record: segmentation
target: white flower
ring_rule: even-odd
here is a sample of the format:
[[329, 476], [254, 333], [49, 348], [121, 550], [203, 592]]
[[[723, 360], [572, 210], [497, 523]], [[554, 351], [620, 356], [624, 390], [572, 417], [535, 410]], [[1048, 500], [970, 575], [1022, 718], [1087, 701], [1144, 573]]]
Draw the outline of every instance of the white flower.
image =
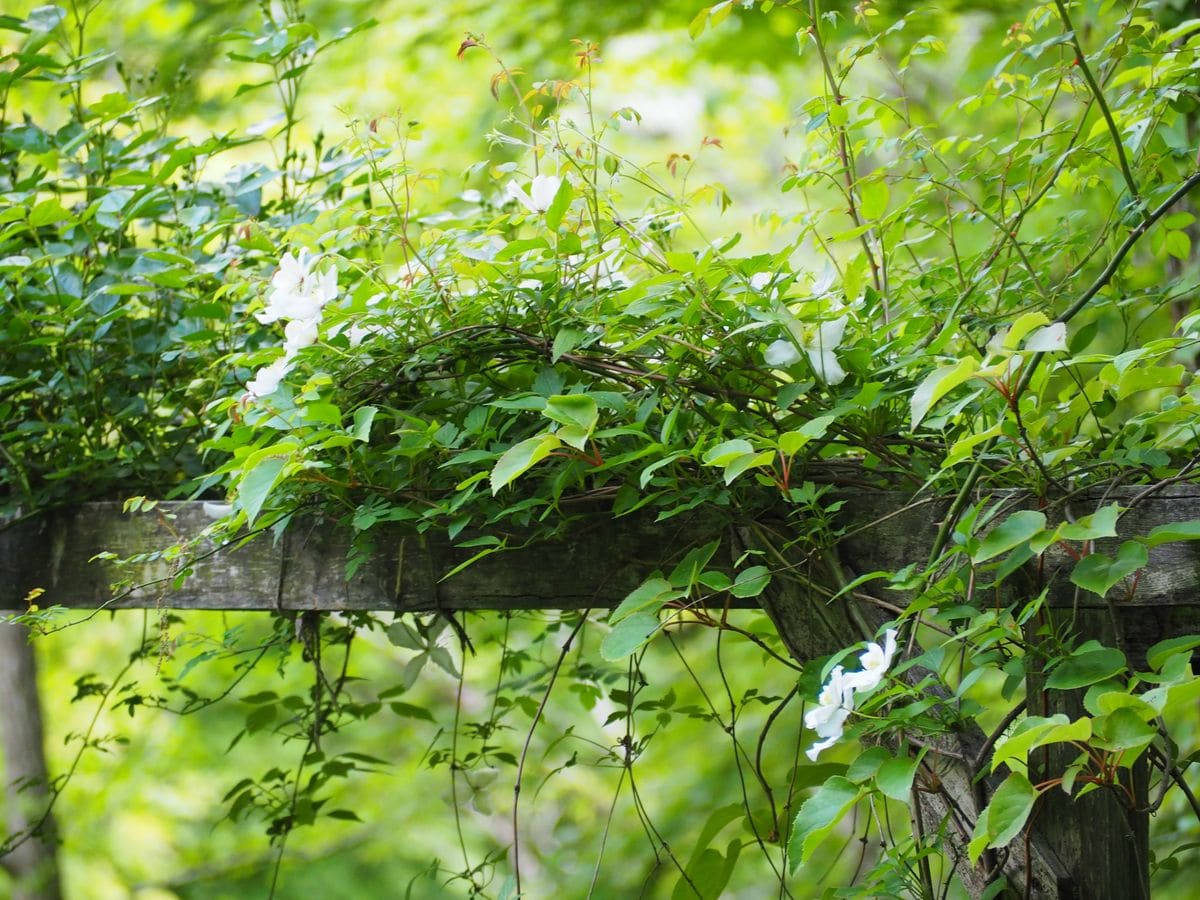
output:
[[285, 328], [285, 352], [290, 356], [300, 349], [312, 345], [317, 340], [319, 328], [318, 319], [295, 319], [287, 324]]
[[842, 738], [846, 721], [854, 707], [856, 693], [872, 690], [880, 684], [891, 665], [897, 648], [897, 629], [888, 629], [885, 633], [883, 646], [874, 642], [869, 643], [866, 650], [858, 656], [862, 671], [847, 674], [840, 665], [834, 668], [817, 698], [817, 705], [805, 713], [804, 725], [814, 731], [821, 740], [811, 746], [805, 753], [814, 762], [820, 753]]
[[834, 351], [841, 342], [848, 320], [848, 316], [843, 316], [838, 319], [821, 324], [814, 332], [807, 328], [802, 347], [815, 373], [828, 384], [833, 385], [841, 383], [846, 378], [846, 373], [841, 367]]
[[1066, 324], [1059, 322], [1042, 327], [1030, 334], [1024, 344], [1024, 350], [1038, 352], [1052, 352], [1063, 351], [1067, 350], [1066, 339]]
[[[794, 335], [798, 333], [798, 342], [815, 374], [823, 381], [830, 385], [837, 385], [845, 379], [846, 373], [840, 365], [835, 352], [843, 337], [849, 316], [843, 316], [835, 320], [823, 323], [816, 327], [801, 326], [792, 319], [790, 329]], [[785, 340], [777, 340], [768, 346], [764, 354], [765, 362], [774, 367], [786, 367], [800, 360], [800, 354], [792, 342]]]
[[815, 761], [820, 752], [837, 742], [842, 737], [845, 722], [853, 708], [853, 689], [847, 681], [843, 668], [837, 665], [830, 673], [829, 679], [820, 692], [816, 706], [805, 713], [804, 725], [818, 734], [823, 740], [812, 746], [806, 752], [810, 760]]
[[789, 366], [799, 361], [802, 357], [791, 341], [787, 340], [776, 340], [769, 345], [764, 353], [764, 358], [768, 365], [778, 368]]
[[287, 374], [291, 357], [286, 355], [259, 369], [254, 378], [249, 381], [246, 386], [251, 397], [257, 399], [265, 397], [273, 393], [278, 387], [283, 378]]
[[559, 176], [549, 175], [539, 175], [532, 178], [529, 194], [514, 180], [509, 182], [506, 188], [508, 196], [516, 200], [530, 212], [535, 214], [545, 212], [551, 204], [563, 180]]
[[866, 650], [859, 657], [861, 671], [846, 676], [845, 681], [853, 690], [863, 692], [872, 690], [879, 685], [892, 663], [897, 647], [896, 641], [897, 633], [896, 629], [888, 629], [885, 633], [884, 647], [874, 642], [869, 643]]
[[323, 273], [314, 273], [312, 269], [315, 259], [305, 251], [301, 251], [299, 259], [287, 252], [281, 260], [279, 268], [273, 276], [271, 282], [271, 290], [264, 310], [256, 313], [256, 318], [264, 324], [287, 319], [319, 320], [323, 307], [337, 296], [337, 272], [331, 267]]

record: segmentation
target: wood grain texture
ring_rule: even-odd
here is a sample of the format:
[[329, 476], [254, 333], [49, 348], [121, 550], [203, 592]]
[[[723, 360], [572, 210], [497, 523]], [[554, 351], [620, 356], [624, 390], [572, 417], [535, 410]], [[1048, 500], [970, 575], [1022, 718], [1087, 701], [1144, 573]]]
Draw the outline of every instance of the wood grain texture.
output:
[[[118, 504], [92, 504], [0, 531], [0, 607], [19, 608], [31, 588], [44, 588], [38, 604], [78, 607], [363, 611], [501, 610], [610, 608], [656, 569], [667, 569], [692, 547], [721, 537], [722, 546], [711, 567], [732, 572], [734, 555], [757, 550], [776, 573], [761, 602], [791, 654], [801, 662], [835, 651], [871, 634], [895, 615], [884, 606], [845, 598], [830, 603], [831, 584], [868, 572], [924, 563], [949, 500], [911, 502], [897, 494], [846, 494], [839, 522], [847, 534], [831, 549], [795, 546], [785, 558], [772, 558], [762, 528], [782, 539], [794, 530], [783, 520], [736, 524], [713, 511], [656, 523], [648, 517], [611, 518], [602, 513], [573, 522], [563, 539], [496, 553], [447, 578], [479, 549], [457, 546], [444, 536], [380, 529], [367, 560], [350, 579], [345, 576], [350, 535], [317, 519], [295, 522], [277, 542], [265, 537], [237, 547], [216, 548], [201, 541], [190, 575], [177, 590], [170, 583], [185, 561], [151, 557], [127, 572], [92, 556], [106, 550], [125, 555], [157, 551], [181, 537], [198, 535], [209, 523], [200, 503], [164, 503], [148, 514], [124, 515]], [[1165, 544], [1151, 551], [1148, 568], [1102, 598], [1077, 590], [1068, 579], [1074, 559], [1066, 548], [1051, 547], [1039, 562], [1007, 580], [1001, 599], [1008, 604], [1046, 589], [1050, 613], [1080, 635], [1121, 647], [1135, 666], [1142, 664], [1146, 647], [1170, 634], [1200, 632], [1200, 541]], [[1146, 816], [1131, 816], [1097, 791], [1085, 803], [1049, 802], [1027, 845], [1016, 840], [1001, 865], [1011, 884], [1028, 897], [1050, 900], [1089, 896], [1120, 881], [1125, 896], [1141, 896], [1146, 882]], [[972, 765], [987, 737], [970, 725], [937, 739], [944, 744], [937, 772], [942, 790], [918, 795], [927, 830], [945, 821], [950, 842], [962, 849], [999, 777], [976, 781]], [[1200, 519], [1200, 486], [1176, 485], [1143, 497], [1137, 488], [1074, 500], [1066, 515], [1076, 519], [1113, 500], [1132, 507], [1119, 521], [1120, 538], [1099, 541], [1096, 550], [1112, 554], [1121, 540], [1148, 533], [1158, 525]], [[957, 867], [972, 896], [982, 893], [990, 879], [961, 852]], [[1032, 707], [1079, 702], [1063, 692], [1050, 698], [1034, 678], [1028, 686]], [[871, 586], [875, 598], [901, 609], [907, 597]], [[122, 579], [142, 585], [114, 598], [109, 583]], [[1014, 497], [995, 522], [1020, 506]], [[758, 606], [754, 600], [732, 601], [731, 606]]]

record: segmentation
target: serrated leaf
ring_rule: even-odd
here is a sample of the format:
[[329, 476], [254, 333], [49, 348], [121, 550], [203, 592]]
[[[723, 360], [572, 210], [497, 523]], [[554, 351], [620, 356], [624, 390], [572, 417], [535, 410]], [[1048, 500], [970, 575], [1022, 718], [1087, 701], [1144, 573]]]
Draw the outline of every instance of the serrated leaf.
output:
[[236, 497], [236, 506], [246, 514], [248, 527], [252, 526], [271, 491], [279, 480], [288, 459], [286, 456], [269, 456], [256, 463], [240, 480]]
[[546, 211], [545, 216], [546, 225], [552, 232], [557, 230], [574, 196], [574, 189], [568, 179], [562, 178], [554, 197]]
[[1101, 682], [1123, 671], [1126, 667], [1125, 655], [1117, 649], [1099, 647], [1070, 657], [1055, 667], [1047, 679], [1046, 684], [1047, 689], [1066, 690], [1073, 690]]
[[564, 425], [574, 425], [590, 433], [597, 423], [598, 417], [598, 406], [595, 400], [586, 394], [572, 394], [568, 395], [557, 395], [547, 398], [545, 406], [542, 411], [547, 418]]
[[602, 641], [600, 647], [601, 655], [606, 661], [614, 662], [625, 658], [642, 646], [659, 627], [660, 623], [656, 615], [648, 612], [635, 612], [617, 623]]
[[626, 617], [638, 612], [651, 612], [656, 613], [668, 602], [686, 596], [686, 590], [679, 590], [662, 577], [653, 577], [648, 579], [628, 594], [610, 615], [609, 622], [614, 625]]
[[832, 776], [802, 806], [796, 816], [789, 841], [789, 860], [791, 871], [795, 871], [830, 832], [861, 796], [860, 788], [844, 777]]
[[925, 417], [933, 404], [950, 391], [970, 379], [978, 369], [978, 361], [973, 358], [964, 358], [951, 365], [939, 368], [923, 379], [914, 392], [911, 399], [911, 427], [915, 429]]
[[1166, 543], [1195, 540], [1200, 540], [1200, 519], [1182, 522], [1165, 524], [1155, 528], [1141, 540], [1147, 547], [1152, 548]]
[[871, 220], [878, 219], [886, 212], [890, 196], [890, 192], [887, 183], [881, 179], [872, 181], [864, 181], [859, 183], [858, 188], [860, 196], [860, 211], [863, 218]]
[[1103, 597], [1118, 583], [1147, 564], [1148, 560], [1147, 547], [1142, 543], [1135, 541], [1127, 541], [1121, 544], [1115, 559], [1099, 553], [1091, 553], [1076, 564], [1070, 576], [1071, 582], [1084, 589]]
[[722, 442], [709, 449], [703, 456], [702, 461], [705, 465], [714, 466], [724, 466], [737, 457], [754, 452], [754, 448], [748, 441], [741, 439], [735, 439]]
[[1021, 830], [1028, 819], [1038, 795], [1028, 778], [1022, 772], [1012, 772], [995, 792], [985, 812], [977, 821], [973, 838], [968, 846], [968, 853], [972, 862], [976, 862], [985, 848], [1006, 846]]
[[1200, 635], [1193, 634], [1174, 637], [1157, 642], [1149, 648], [1146, 654], [1147, 663], [1151, 669], [1159, 670], [1170, 657], [1177, 653], [1187, 652], [1200, 646]]
[[491, 488], [493, 496], [542, 459], [561, 446], [561, 441], [555, 434], [544, 434], [529, 438], [511, 447], [502, 455], [493, 468], [490, 475]]
[[769, 584], [771, 579], [771, 575], [767, 567], [759, 565], [750, 567], [741, 571], [737, 575], [734, 583], [730, 588], [730, 592], [734, 597], [745, 598], [755, 597], [762, 593]]
[[[1158, 735], [1157, 729], [1146, 722], [1138, 712], [1128, 707], [1119, 707], [1106, 715], [1100, 716], [1094, 720], [1093, 727], [1092, 746], [1111, 751], [1125, 751], [1145, 747]], [[1132, 763], [1132, 758], [1124, 761]]]
[[587, 332], [581, 329], [568, 327], [559, 330], [555, 336], [551, 349], [551, 362], [556, 363], [562, 356], [578, 347], [587, 336]]
[[701, 547], [692, 549], [672, 571], [668, 579], [670, 586], [681, 589], [688, 589], [697, 582], [701, 574], [712, 558], [720, 544], [720, 540], [715, 540]]
[[902, 757], [888, 759], [882, 763], [875, 777], [876, 783], [879, 788], [886, 796], [903, 803], [910, 803], [912, 786], [919, 761], [917, 758]]
[[1053, 743], [1079, 740], [1086, 741], [1091, 735], [1091, 720], [1084, 717], [1072, 723], [1064, 713], [1048, 717], [1028, 717], [1019, 724], [1010, 735], [997, 743], [990, 767], [994, 771], [1002, 764], [1018, 761], [1026, 762], [1030, 751], [1038, 747]]
[[971, 558], [973, 562], [978, 564], [1015, 548], [1029, 540], [1045, 528], [1046, 520], [1044, 513], [1033, 510], [1021, 510], [1009, 516], [1005, 521], [991, 529], [983, 539]]
[[371, 427], [378, 410], [375, 406], [362, 406], [355, 410], [351, 435], [357, 440], [364, 442], [369, 441]]

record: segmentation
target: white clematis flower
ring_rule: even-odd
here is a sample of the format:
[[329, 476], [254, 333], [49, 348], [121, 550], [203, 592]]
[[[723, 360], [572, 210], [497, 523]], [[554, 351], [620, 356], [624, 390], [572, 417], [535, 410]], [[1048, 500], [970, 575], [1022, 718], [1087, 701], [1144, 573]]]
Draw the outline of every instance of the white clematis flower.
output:
[[859, 656], [861, 671], [846, 676], [845, 681], [854, 690], [863, 692], [872, 690], [880, 684], [891, 665], [897, 648], [897, 629], [888, 629], [885, 633], [883, 646], [874, 642], [869, 643], [866, 650]]
[[506, 188], [506, 192], [510, 198], [515, 199], [531, 213], [536, 214], [545, 212], [550, 206], [562, 183], [561, 177], [553, 175], [539, 175], [533, 177], [528, 194], [515, 180], [509, 182]]
[[804, 725], [814, 731], [823, 740], [809, 748], [806, 752], [810, 760], [814, 761], [821, 752], [840, 740], [843, 734], [845, 722], [853, 708], [853, 687], [847, 682], [843, 667], [837, 665], [830, 673], [829, 679], [820, 692], [816, 706], [805, 713]]
[[848, 320], [846, 315], [835, 320], [823, 323], [817, 329], [806, 329], [805, 338], [802, 347], [815, 373], [827, 384], [834, 385], [841, 383], [846, 378], [846, 372], [842, 369], [834, 351], [841, 343]]
[[265, 309], [255, 314], [259, 321], [265, 324], [281, 320], [319, 320], [324, 306], [337, 297], [337, 274], [335, 269], [331, 268], [322, 273], [313, 272], [314, 257], [302, 250], [298, 259], [289, 252], [281, 258], [279, 268], [273, 276]]
[[897, 629], [888, 629], [885, 633], [883, 646], [874, 642], [869, 643], [866, 650], [859, 657], [861, 671], [847, 674], [840, 665], [832, 670], [817, 699], [817, 705], [805, 713], [804, 725], [814, 731], [821, 740], [811, 746], [805, 753], [814, 762], [822, 751], [832, 746], [842, 738], [846, 721], [854, 708], [855, 694], [872, 690], [881, 683], [894, 658], [897, 647]]
[[249, 381], [246, 386], [251, 398], [260, 399], [274, 393], [278, 388], [280, 383], [288, 371], [291, 358], [290, 355], [286, 355], [259, 369], [254, 378]]
[[300, 349], [312, 345], [317, 340], [319, 328], [318, 319], [296, 319], [287, 323], [285, 330], [285, 352], [290, 356]]
[[846, 373], [839, 363], [835, 351], [841, 342], [848, 322], [848, 315], [815, 326], [803, 326], [793, 321], [790, 331], [794, 334], [798, 334], [799, 352], [793, 342], [786, 340], [778, 340], [769, 345], [763, 356], [767, 364], [777, 368], [791, 365], [801, 359], [800, 350], [806, 356], [813, 371], [821, 380], [830, 385], [840, 384], [846, 377]]

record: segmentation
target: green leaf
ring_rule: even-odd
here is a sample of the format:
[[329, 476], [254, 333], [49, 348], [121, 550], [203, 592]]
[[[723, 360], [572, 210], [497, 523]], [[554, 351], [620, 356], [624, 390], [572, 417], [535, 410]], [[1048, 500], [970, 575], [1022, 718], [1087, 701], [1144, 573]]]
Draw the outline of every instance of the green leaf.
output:
[[911, 426], [914, 430], [925, 417], [932, 405], [956, 387], [970, 379], [979, 368], [978, 361], [971, 357], [961, 359], [952, 365], [939, 368], [923, 379], [914, 392], [911, 399]]
[[900, 802], [911, 803], [911, 791], [919, 759], [914, 757], [889, 758], [882, 763], [876, 775], [876, 784], [885, 795]]
[[698, 548], [692, 549], [672, 571], [668, 579], [672, 587], [683, 589], [688, 589], [698, 581], [699, 577], [715, 553], [720, 544], [720, 540], [716, 540]]
[[556, 363], [562, 356], [578, 347], [587, 336], [587, 332], [581, 329], [568, 327], [559, 330], [554, 339], [551, 350], [551, 362]]
[[602, 641], [600, 647], [601, 655], [606, 661], [614, 662], [629, 656], [647, 641], [660, 625], [657, 615], [649, 612], [635, 612], [617, 623]]
[[864, 750], [850, 765], [846, 773], [847, 778], [856, 783], [861, 783], [876, 775], [883, 763], [893, 758], [891, 754], [885, 747], [875, 746]]
[[1164, 524], [1153, 529], [1153, 530], [1141, 540], [1147, 547], [1152, 548], [1167, 543], [1183, 541], [1200, 540], [1200, 519]]
[[657, 613], [666, 603], [686, 596], [686, 590], [678, 589], [661, 577], [651, 577], [628, 594], [610, 615], [609, 622], [614, 625], [624, 618], [638, 612], [648, 612]]
[[560, 447], [562, 442], [556, 435], [547, 433], [529, 438], [511, 447], [502, 455], [493, 468], [490, 477], [493, 496], [538, 462]]
[[1174, 637], [1157, 642], [1148, 649], [1146, 656], [1149, 667], [1158, 671], [1170, 657], [1177, 653], [1187, 652], [1200, 646], [1200, 635], [1193, 634]]
[[1102, 508], [1089, 516], [1085, 516], [1072, 523], [1068, 522], [1060, 525], [1056, 531], [1058, 537], [1066, 540], [1081, 541], [1116, 536], [1116, 523], [1122, 511], [1121, 507], [1115, 502]]
[[702, 461], [705, 465], [714, 466], [725, 466], [737, 457], [754, 452], [754, 448], [748, 441], [740, 439], [724, 441], [711, 448], [704, 454]]
[[1046, 521], [1044, 513], [1033, 510], [1021, 510], [1011, 515], [1002, 523], [991, 530], [984, 538], [971, 558], [973, 563], [980, 563], [1013, 549], [1034, 537], [1045, 528]]
[[547, 228], [552, 231], [556, 231], [561, 223], [564, 215], [574, 196], [574, 189], [567, 178], [563, 178], [553, 199], [545, 214]]
[[373, 421], [378, 411], [375, 406], [364, 406], [354, 410], [353, 425], [350, 432], [355, 439], [364, 442], [369, 441], [370, 431]]
[[1022, 339], [1036, 328], [1049, 324], [1050, 320], [1043, 312], [1030, 312], [1019, 316], [1014, 322], [1005, 336], [1003, 343], [1005, 349], [1013, 350], [1020, 346]]
[[743, 454], [729, 461], [725, 466], [723, 478], [725, 484], [729, 485], [738, 477], [753, 468], [757, 468], [771, 465], [775, 457], [775, 450], [766, 450], [761, 452]]
[[737, 575], [734, 583], [730, 588], [730, 593], [734, 596], [740, 598], [756, 597], [767, 587], [771, 579], [771, 575], [767, 567], [759, 565], [750, 567], [741, 571]]
[[1129, 575], [1146, 566], [1148, 559], [1148, 552], [1145, 544], [1135, 541], [1126, 541], [1120, 545], [1116, 559], [1112, 559], [1103, 554], [1093, 553], [1085, 557], [1076, 564], [1070, 577], [1071, 582], [1084, 589], [1103, 597], [1117, 584]]
[[235, 505], [247, 515], [247, 527], [252, 526], [270, 492], [279, 480], [289, 456], [270, 456], [256, 463], [242, 478], [239, 484]]
[[838, 416], [832, 414], [815, 418], [806, 423], [799, 429], [787, 432], [781, 435], [778, 440], [779, 449], [785, 456], [793, 456], [811, 440], [824, 436], [829, 426]]
[[598, 419], [598, 408], [596, 400], [586, 394], [573, 394], [569, 395], [557, 395], [547, 398], [545, 406], [542, 411], [547, 418], [564, 425], [574, 425], [589, 433], [594, 429]]
[[968, 853], [972, 863], [976, 862], [985, 848], [1006, 846], [1021, 831], [1031, 812], [1038, 795], [1028, 778], [1022, 772], [1012, 772], [996, 791], [984, 814], [977, 821], [973, 838], [968, 846]]
[[790, 867], [793, 872], [801, 865], [861, 796], [860, 788], [844, 777], [835, 775], [826, 781], [813, 796], [806, 801], [797, 813], [789, 841], [789, 855]]
[[1124, 654], [1117, 649], [1100, 647], [1071, 656], [1054, 668], [1046, 682], [1046, 688], [1058, 690], [1073, 690], [1097, 683], [1118, 674], [1126, 668], [1126, 660]]
[[858, 186], [860, 197], [860, 211], [863, 218], [872, 220], [877, 219], [886, 213], [890, 196], [890, 192], [886, 182], [881, 179], [872, 181], [861, 181]]
[[1048, 717], [1028, 717], [1016, 726], [1011, 734], [997, 743], [990, 767], [994, 771], [1002, 764], [1008, 763], [1011, 769], [1014, 761], [1026, 762], [1030, 751], [1046, 744], [1078, 740], [1085, 741], [1091, 736], [1091, 720], [1084, 717], [1072, 723], [1064, 713]]
[[1097, 717], [1094, 722], [1093, 746], [1110, 751], [1124, 751], [1147, 746], [1158, 734], [1157, 729], [1146, 722], [1137, 711], [1129, 707], [1120, 707], [1105, 715]]

